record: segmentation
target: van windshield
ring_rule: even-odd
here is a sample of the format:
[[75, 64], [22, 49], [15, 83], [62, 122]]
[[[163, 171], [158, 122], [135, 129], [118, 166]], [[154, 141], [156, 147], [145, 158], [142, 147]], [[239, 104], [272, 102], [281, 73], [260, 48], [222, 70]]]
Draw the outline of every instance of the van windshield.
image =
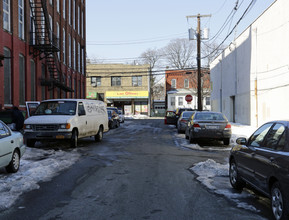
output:
[[77, 102], [75, 101], [49, 101], [45, 102], [42, 102], [37, 108], [34, 114], [35, 115], [75, 115], [76, 111], [76, 106]]

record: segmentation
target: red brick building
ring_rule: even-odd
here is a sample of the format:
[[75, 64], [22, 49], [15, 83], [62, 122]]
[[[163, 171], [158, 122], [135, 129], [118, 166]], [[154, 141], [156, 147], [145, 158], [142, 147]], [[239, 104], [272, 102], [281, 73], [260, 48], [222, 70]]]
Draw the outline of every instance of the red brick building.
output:
[[[190, 107], [197, 110], [197, 98], [198, 100], [197, 91], [197, 69], [187, 69], [185, 70], [166, 70], [165, 74], [166, 104], [166, 108], [169, 110], [174, 110], [179, 107]], [[210, 82], [209, 69], [202, 68], [202, 84], [203, 110], [210, 110]], [[185, 100], [185, 95], [192, 95], [193, 99], [191, 103], [187, 103]]]
[[85, 70], [86, 62], [85, 57], [86, 51], [85, 47], [86, 43], [85, 28], [85, 0], [4, 0], [0, 2], [0, 9], [2, 12], [0, 18], [0, 58], [1, 62], [0, 71], [0, 109], [9, 108], [14, 105], [24, 109], [26, 101], [42, 100], [52, 98], [85, 98]]

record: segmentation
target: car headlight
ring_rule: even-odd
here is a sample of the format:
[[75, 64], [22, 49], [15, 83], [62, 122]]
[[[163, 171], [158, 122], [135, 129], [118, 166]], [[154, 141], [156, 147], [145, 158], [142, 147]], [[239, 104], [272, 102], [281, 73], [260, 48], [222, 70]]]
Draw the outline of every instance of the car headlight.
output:
[[69, 129], [70, 127], [70, 123], [66, 123], [68, 124], [62, 124], [60, 125], [60, 129]]
[[32, 125], [28, 124], [25, 124], [24, 127], [24, 129], [32, 129]]

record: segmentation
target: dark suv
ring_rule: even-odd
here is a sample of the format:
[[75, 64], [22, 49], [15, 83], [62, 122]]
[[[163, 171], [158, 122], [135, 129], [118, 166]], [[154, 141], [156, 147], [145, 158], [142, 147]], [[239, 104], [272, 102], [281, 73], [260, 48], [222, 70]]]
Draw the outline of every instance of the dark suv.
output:
[[288, 131], [289, 121], [272, 121], [263, 125], [254, 132], [248, 140], [245, 138], [238, 138], [236, 141], [238, 145], [234, 146], [231, 151], [229, 160], [230, 164], [229, 174], [231, 185], [236, 189], [240, 190], [248, 184], [256, 189], [271, 199], [271, 206], [274, 217], [278, 220], [288, 219], [289, 207], [289, 148], [288, 141], [289, 135]]

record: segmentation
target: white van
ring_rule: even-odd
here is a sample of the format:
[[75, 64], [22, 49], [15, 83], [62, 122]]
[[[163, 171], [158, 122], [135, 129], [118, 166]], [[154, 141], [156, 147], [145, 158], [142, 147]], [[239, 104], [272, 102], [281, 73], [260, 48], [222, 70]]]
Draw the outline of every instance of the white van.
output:
[[34, 147], [36, 140], [57, 140], [66, 139], [70, 140], [71, 147], [77, 147], [78, 138], [82, 138], [91, 136], [95, 136], [95, 141], [101, 141], [103, 136], [103, 132], [108, 131], [108, 117], [105, 103], [101, 101], [82, 99], [53, 99], [42, 101], [33, 115], [25, 120], [24, 125], [24, 138], [28, 147]]

